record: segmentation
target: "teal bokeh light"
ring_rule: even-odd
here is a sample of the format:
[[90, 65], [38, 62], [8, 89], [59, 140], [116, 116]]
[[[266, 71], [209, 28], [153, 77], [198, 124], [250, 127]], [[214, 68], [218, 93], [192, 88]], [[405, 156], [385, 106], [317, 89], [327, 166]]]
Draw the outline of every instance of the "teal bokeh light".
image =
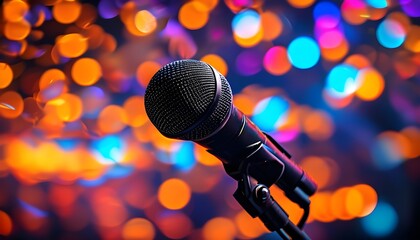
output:
[[191, 142], [184, 142], [174, 145], [174, 150], [171, 155], [171, 162], [174, 166], [177, 169], [181, 171], [188, 171], [192, 169], [196, 163], [194, 155], [194, 144]]
[[92, 143], [93, 151], [97, 161], [103, 164], [113, 164], [117, 163], [121, 161], [125, 152], [125, 144], [121, 138], [117, 136], [111, 135], [110, 135], [103, 138], [96, 140]]
[[334, 97], [341, 98], [346, 97], [354, 93], [358, 88], [360, 84], [357, 78], [358, 70], [354, 67], [350, 65], [344, 64], [340, 64], [333, 68], [329, 73], [327, 77], [326, 90], [330, 95]]
[[388, 48], [396, 48], [402, 45], [405, 40], [406, 36], [406, 33], [401, 24], [393, 20], [387, 19], [386, 19], [380, 23], [377, 29], [376, 34], [377, 39], [382, 46]]
[[380, 9], [388, 7], [388, 1], [386, 0], [366, 0], [366, 3], [370, 6], [374, 8], [376, 8]]
[[316, 41], [311, 38], [307, 37], [298, 37], [292, 41], [288, 47], [287, 51], [288, 53], [288, 57], [292, 65], [298, 68], [303, 69], [307, 69], [312, 67], [319, 61], [320, 57], [320, 49]]
[[387, 236], [393, 232], [396, 228], [398, 223], [398, 216], [393, 206], [388, 203], [379, 201], [374, 211], [369, 215], [361, 219], [363, 228], [370, 236], [375, 237], [383, 237]]
[[237, 14], [233, 19], [232, 24], [232, 28], [236, 35], [242, 38], [249, 38], [257, 34], [261, 26], [261, 18], [259, 14], [255, 11], [253, 10], [246, 10]]
[[286, 121], [290, 107], [289, 103], [284, 99], [277, 96], [272, 96], [274, 97], [269, 97], [262, 100], [256, 105], [252, 118], [252, 120], [262, 131], [269, 132], [273, 132]]

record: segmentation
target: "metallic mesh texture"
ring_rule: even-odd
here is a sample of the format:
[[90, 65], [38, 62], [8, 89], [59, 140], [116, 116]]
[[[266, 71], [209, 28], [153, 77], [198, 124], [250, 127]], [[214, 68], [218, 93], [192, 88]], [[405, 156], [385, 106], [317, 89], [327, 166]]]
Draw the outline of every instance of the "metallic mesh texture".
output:
[[[220, 75], [222, 83], [222, 93], [214, 111], [206, 119], [201, 119], [207, 112], [212, 103], [216, 93], [216, 80], [211, 69], [206, 63], [195, 60], [181, 60], [167, 64], [156, 73], [151, 80], [146, 90], [145, 97], [145, 104], [146, 112], [151, 121], [160, 132], [167, 137], [176, 138], [187, 140], [196, 140], [204, 138], [219, 128], [229, 113], [230, 108], [232, 104], [232, 95], [230, 87], [224, 76]], [[198, 126], [187, 132], [181, 133], [195, 124]]]

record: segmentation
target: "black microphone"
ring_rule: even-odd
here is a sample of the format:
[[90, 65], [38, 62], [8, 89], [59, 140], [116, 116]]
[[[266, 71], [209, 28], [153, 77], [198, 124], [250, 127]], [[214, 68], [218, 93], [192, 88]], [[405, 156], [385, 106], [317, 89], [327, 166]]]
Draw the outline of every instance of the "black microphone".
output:
[[225, 77], [207, 63], [195, 60], [180, 60], [168, 64], [161, 68], [152, 78], [146, 89], [144, 100], [146, 112], [151, 121], [158, 131], [166, 137], [193, 141], [203, 146], [212, 154], [220, 159], [229, 175], [239, 181], [245, 172], [261, 184], [268, 186], [275, 184], [281, 188], [290, 199], [302, 207], [306, 207], [310, 204], [309, 197], [315, 193], [317, 187], [314, 181], [298, 166], [290, 159], [291, 155], [271, 137], [260, 130], [240, 111], [232, 103], [233, 98], [231, 89]]

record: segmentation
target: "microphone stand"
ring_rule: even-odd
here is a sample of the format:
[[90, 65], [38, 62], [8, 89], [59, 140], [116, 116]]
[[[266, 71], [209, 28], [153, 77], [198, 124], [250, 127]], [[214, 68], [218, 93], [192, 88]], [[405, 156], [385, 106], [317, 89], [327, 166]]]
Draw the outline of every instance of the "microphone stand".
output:
[[301, 228], [297, 227], [294, 223], [290, 221], [288, 215], [274, 199], [270, 194], [269, 188], [263, 184], [258, 183], [247, 173], [251, 164], [249, 162], [242, 165], [242, 176], [238, 183], [238, 187], [233, 195], [239, 203], [253, 218], [258, 217], [271, 232], [277, 232], [280, 237], [285, 240], [289, 239], [298, 240], [310, 240], [309, 236], [301, 229], [306, 218], [304, 217], [299, 224]]

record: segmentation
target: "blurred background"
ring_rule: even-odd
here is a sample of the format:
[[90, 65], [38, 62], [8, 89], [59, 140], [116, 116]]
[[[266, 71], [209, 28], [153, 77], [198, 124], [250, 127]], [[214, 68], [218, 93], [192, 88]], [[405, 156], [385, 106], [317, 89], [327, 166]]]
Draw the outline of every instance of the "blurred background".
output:
[[[420, 239], [420, 98], [420, 0], [355, 0], [333, 1], [296, 0], [280, 1], [246, 0], [201, 0], [179, 1], [151, 0], [113, 0], [91, 1], [63, 0], [4, 0], [1, 6], [0, 39], [0, 239], [277, 239], [277, 235], [268, 232], [258, 219], [252, 219], [232, 197], [237, 183], [225, 173], [221, 162], [193, 143], [166, 139], [150, 123], [145, 113], [143, 102], [145, 88], [153, 74], [164, 65], [174, 60], [190, 58], [206, 61], [227, 77], [234, 94], [234, 104], [264, 131], [270, 134], [291, 154], [293, 159], [318, 182], [319, 190], [311, 199], [311, 212], [305, 230], [313, 239]], [[273, 196], [296, 223], [303, 212], [283, 195], [282, 190], [271, 186]]]

